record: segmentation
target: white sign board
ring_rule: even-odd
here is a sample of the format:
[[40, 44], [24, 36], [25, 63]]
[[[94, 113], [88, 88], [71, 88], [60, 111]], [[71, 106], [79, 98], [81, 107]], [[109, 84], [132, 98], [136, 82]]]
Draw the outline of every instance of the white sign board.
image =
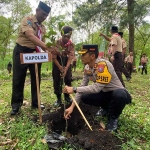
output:
[[52, 56], [51, 53], [45, 53], [41, 52], [43, 53], [21, 53], [20, 56], [21, 64], [39, 63], [48, 62], [52, 60]]

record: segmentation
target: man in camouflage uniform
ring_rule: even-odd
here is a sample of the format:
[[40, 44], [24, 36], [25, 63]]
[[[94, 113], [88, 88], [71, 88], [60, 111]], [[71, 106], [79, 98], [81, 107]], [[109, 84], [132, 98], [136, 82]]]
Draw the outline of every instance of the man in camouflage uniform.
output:
[[[85, 65], [85, 69], [81, 86], [77, 87], [73, 87], [65, 86], [64, 91], [66, 93], [70, 94], [74, 92], [75, 94], [76, 92], [75, 99], [78, 104], [81, 101], [86, 104], [97, 106], [100, 106], [102, 111], [102, 115], [107, 114], [108, 118], [108, 122], [106, 126], [106, 130], [111, 131], [116, 131], [118, 127], [118, 119], [124, 108], [126, 104], [132, 103], [131, 102], [131, 97], [127, 90], [124, 88], [119, 79], [112, 65], [108, 60], [100, 58], [98, 58], [98, 45], [83, 45], [83, 49], [78, 54], [82, 54], [81, 59], [82, 59], [82, 63]], [[72, 105], [67, 109], [65, 111], [64, 115], [65, 119], [69, 119], [70, 118], [70, 114], [72, 113], [75, 106], [74, 102], [72, 102]], [[94, 83], [92, 85], [88, 85], [88, 83], [91, 79]]]

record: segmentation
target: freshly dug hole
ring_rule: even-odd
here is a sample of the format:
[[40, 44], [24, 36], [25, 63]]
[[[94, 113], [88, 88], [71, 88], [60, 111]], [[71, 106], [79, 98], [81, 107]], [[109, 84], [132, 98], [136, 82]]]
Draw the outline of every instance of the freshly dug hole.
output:
[[[77, 109], [76, 107], [71, 115], [71, 117], [68, 121], [68, 128], [67, 132], [69, 132], [71, 136], [71, 137], [66, 140], [65, 142], [67, 143], [75, 146], [77, 150], [80, 148], [84, 150], [121, 150], [121, 148], [120, 146], [122, 143], [119, 139], [112, 134], [107, 131], [102, 129], [98, 121], [95, 120], [95, 115], [99, 108], [87, 105], [80, 103], [80, 107], [89, 123], [92, 127], [93, 131], [91, 131], [88, 127]], [[64, 118], [63, 119], [64, 110], [63, 105], [61, 108], [56, 111], [53, 112], [48, 114], [44, 114], [43, 117], [43, 122], [47, 122], [49, 134], [51, 133], [51, 131], [57, 132], [59, 134], [63, 134], [61, 133], [65, 131], [66, 122]], [[52, 144], [48, 143], [50, 147], [50, 149], [57, 149], [57, 148], [62, 146], [63, 144], [64, 143], [55, 144], [54, 148], [51, 147], [53, 147]], [[68, 108], [68, 106], [65, 107]]]

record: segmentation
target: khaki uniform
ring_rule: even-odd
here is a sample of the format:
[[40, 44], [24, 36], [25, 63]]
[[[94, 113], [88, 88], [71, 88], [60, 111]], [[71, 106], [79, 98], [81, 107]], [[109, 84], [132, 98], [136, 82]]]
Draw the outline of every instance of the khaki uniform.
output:
[[147, 69], [148, 57], [142, 57], [141, 59], [141, 63], [143, 67], [142, 70], [141, 74], [143, 74], [144, 70], [146, 75], [147, 73]]
[[[31, 104], [33, 107], [37, 107], [38, 106], [37, 95], [36, 79], [35, 70], [35, 65], [33, 64], [21, 64], [20, 61], [20, 53], [34, 53], [32, 52], [36, 51], [36, 45], [29, 40], [25, 35], [26, 30], [27, 31], [31, 31], [37, 37], [38, 29], [36, 16], [27, 16], [29, 17], [24, 17], [21, 22], [18, 37], [16, 43], [16, 45], [13, 52], [13, 80], [12, 87], [13, 85], [11, 104], [13, 109], [17, 109], [20, 108], [23, 102], [24, 96], [23, 91], [24, 93], [24, 84], [26, 76], [27, 69], [29, 69], [31, 77], [31, 92], [32, 100]], [[39, 82], [40, 84], [41, 76], [41, 64], [38, 64], [38, 70]], [[44, 39], [43, 37], [45, 33], [45, 29], [44, 25], [42, 25], [40, 26], [42, 33], [42, 41], [44, 41]]]
[[[59, 50], [60, 48], [60, 53], [58, 50], [57, 54], [53, 54], [52, 57], [53, 59], [57, 59], [57, 61], [58, 61], [60, 65], [65, 67], [67, 65], [68, 59], [73, 59], [75, 51], [74, 46], [73, 42], [72, 44], [71, 42], [70, 44], [65, 46], [62, 42], [61, 38], [60, 40], [57, 41], [57, 46]], [[62, 84], [62, 79], [60, 75], [61, 73], [59, 69], [55, 63], [53, 61], [53, 66], [52, 73], [53, 79], [54, 93], [56, 94], [57, 98], [57, 99], [61, 101], [62, 86], [63, 82]], [[65, 85], [71, 86], [71, 66], [70, 66], [67, 71], [66, 75], [64, 79]], [[67, 94], [64, 95], [67, 97], [69, 97], [69, 95]], [[62, 61], [61, 63], [61, 59], [62, 57]]]
[[[121, 82], [124, 87], [125, 87], [125, 86], [122, 76], [122, 64], [123, 66], [122, 61], [122, 40], [119, 34], [118, 33], [114, 33], [111, 38], [111, 41], [109, 45], [110, 46], [110, 50], [114, 57], [114, 59], [112, 63], [117, 75]], [[117, 46], [115, 47], [117, 48], [113, 51], [111, 50], [113, 45]]]
[[128, 55], [125, 59], [126, 59], [127, 65], [127, 70], [131, 76], [133, 69], [133, 56]]
[[[75, 96], [75, 98], [78, 104], [81, 101], [86, 104], [97, 106], [99, 106], [104, 109], [108, 111], [111, 118], [118, 118], [124, 108], [126, 104], [131, 103], [131, 97], [127, 90], [124, 88], [119, 79], [111, 63], [108, 61], [104, 59], [97, 59], [95, 63], [95, 67], [94, 68], [90, 68], [89, 65], [87, 65], [85, 66], [85, 70], [83, 78], [81, 85], [81, 87], [77, 87], [77, 92]], [[94, 82], [93, 84], [89, 85], [88, 84], [88, 83], [90, 80]]]
[[127, 45], [125, 39], [122, 38], [122, 47], [123, 49], [127, 47]]
[[[77, 87], [77, 92], [78, 92], [75, 97], [76, 100], [79, 104], [80, 100], [80, 96], [84, 93], [89, 94], [93, 93], [97, 93], [101, 91], [102, 90], [104, 92], [114, 91], [114, 90], [122, 88], [123, 90], [124, 88], [121, 83], [114, 69], [114, 68], [111, 63], [107, 60], [98, 58], [95, 63], [95, 68], [91, 68], [87, 65], [86, 64], [85, 69], [82, 82], [81, 85], [81, 87]], [[97, 76], [97, 70], [98, 70], [97, 66], [99, 62], [105, 62], [108, 69], [108, 71], [111, 75], [111, 79], [109, 83], [104, 83], [96, 82]], [[93, 84], [88, 86], [88, 84], [90, 80], [94, 82]]]
[[122, 38], [122, 72], [125, 76], [127, 80], [130, 79], [131, 79], [131, 74], [127, 71], [126, 67], [127, 69], [127, 63], [125, 63], [126, 53], [126, 51], [124, 50], [127, 46], [125, 39]]
[[[118, 33], [116, 33], [112, 35], [111, 40], [109, 46], [109, 48], [112, 54], [113, 54], [117, 51], [118, 52], [122, 52], [122, 40]], [[113, 48], [110, 48], [114, 45], [118, 46], [116, 47], [116, 51], [114, 52], [113, 53], [111, 49]]]
[[[36, 49], [36, 45], [29, 40], [25, 35], [24, 33], [29, 30], [36, 36], [37, 36], [38, 32], [38, 28], [37, 24], [38, 22], [36, 18], [36, 16], [30, 16], [23, 18], [20, 25], [20, 28], [17, 40], [16, 41], [19, 45], [28, 47], [28, 48], [32, 49]], [[41, 36], [42, 36], [42, 40], [44, 43], [45, 39], [43, 37], [45, 35], [46, 31], [45, 26], [41, 24], [40, 27], [40, 28], [42, 32]]]

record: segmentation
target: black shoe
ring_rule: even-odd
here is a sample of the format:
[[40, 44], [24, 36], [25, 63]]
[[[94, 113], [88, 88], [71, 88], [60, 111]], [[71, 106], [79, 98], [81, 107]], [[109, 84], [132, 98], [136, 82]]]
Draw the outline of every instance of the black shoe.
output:
[[110, 118], [106, 126], [106, 130], [110, 131], [111, 132], [116, 132], [118, 127], [118, 119], [116, 119]]
[[[38, 105], [32, 105], [31, 108], [33, 109], [37, 109], [38, 107]], [[45, 107], [42, 103], [40, 106], [42, 110], [46, 108]]]
[[100, 108], [102, 109], [98, 110], [98, 112], [94, 115], [104, 117], [108, 116], [109, 112], [108, 114], [108, 110]]
[[16, 109], [12, 109], [10, 114], [13, 115], [14, 115], [18, 114], [19, 110], [19, 108], [14, 108]]
[[62, 105], [62, 101], [60, 100], [56, 100], [54, 104], [54, 107], [60, 107]]
[[132, 78], [127, 78], [127, 81], [130, 81], [131, 79]]

